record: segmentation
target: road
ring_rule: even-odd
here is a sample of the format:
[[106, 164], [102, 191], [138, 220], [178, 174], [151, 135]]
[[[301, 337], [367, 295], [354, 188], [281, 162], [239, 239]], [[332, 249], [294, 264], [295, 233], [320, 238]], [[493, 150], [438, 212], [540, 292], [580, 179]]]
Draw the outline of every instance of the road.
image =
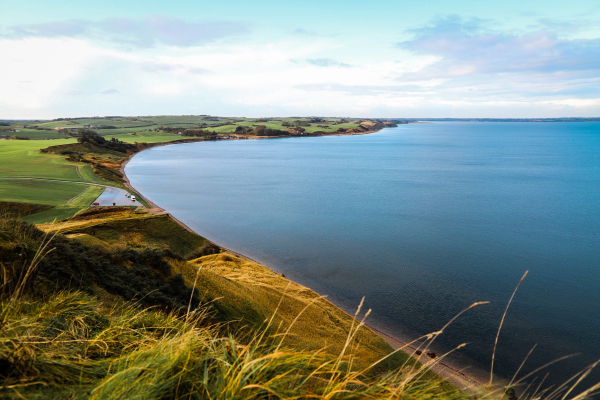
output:
[[78, 181], [72, 181], [38, 178], [0, 178], [3, 180], [33, 180], [50, 181], [81, 184], [104, 187], [105, 189], [103, 193], [95, 200], [92, 202], [98, 202], [100, 206], [112, 206], [114, 202], [116, 206], [123, 206], [140, 205], [139, 201], [134, 202], [129, 198], [125, 196], [129, 194], [126, 190], [110, 186], [88, 182]]

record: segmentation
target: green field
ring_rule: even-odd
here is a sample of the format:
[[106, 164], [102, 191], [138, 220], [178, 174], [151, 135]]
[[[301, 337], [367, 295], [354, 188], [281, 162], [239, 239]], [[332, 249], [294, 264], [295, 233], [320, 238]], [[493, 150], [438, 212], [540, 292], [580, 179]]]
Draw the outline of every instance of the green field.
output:
[[110, 135], [104, 136], [108, 139], [115, 137], [120, 140], [129, 143], [141, 142], [150, 143], [168, 142], [176, 140], [180, 140], [183, 138], [181, 136], [168, 133], [160, 132], [139, 132], [135, 134], [131, 133], [115, 135]]
[[[263, 125], [267, 128], [285, 130], [282, 122], [310, 121], [310, 118], [295, 117], [270, 119], [266, 122], [255, 118], [231, 117], [221, 117], [200, 115], [198, 116], [147, 116], [100, 118], [80, 118], [57, 121], [36, 121], [11, 122], [9, 127], [0, 127], [21, 131], [17, 133], [4, 133], [35, 139], [64, 138], [65, 136], [53, 128], [64, 127], [75, 127], [89, 125], [97, 127], [102, 125], [113, 127], [112, 129], [102, 129], [94, 128], [100, 135], [118, 138], [128, 142], [142, 141], [153, 142], [174, 140], [164, 134], [155, 131], [164, 126], [184, 129], [201, 129], [223, 133], [233, 132], [237, 126], [251, 127], [255, 125]], [[318, 131], [333, 132], [340, 128], [356, 128], [360, 120], [356, 119], [349, 122], [341, 123], [339, 118], [327, 118], [325, 123], [310, 123], [312, 126], [302, 126], [308, 134]], [[317, 127], [317, 125], [328, 125], [330, 128]]]
[[[256, 122], [252, 120], [238, 122], [232, 125], [226, 125], [213, 128], [207, 128], [208, 130], [217, 132], [218, 133], [229, 133], [234, 132], [237, 126], [250, 127], [258, 125], [264, 126], [268, 129], [275, 129], [284, 130], [289, 127], [281, 126], [285, 121], [292, 124], [296, 121], [306, 121], [311, 120], [306, 118], [280, 118], [282, 119], [270, 120], [267, 122]], [[337, 123], [338, 120], [333, 119], [329, 120], [326, 120], [331, 122], [323, 123], [310, 123], [310, 126], [303, 126], [303, 127], [307, 133], [311, 133], [319, 131], [328, 132], [333, 132], [340, 128], [348, 129], [357, 127], [357, 122], [343, 123]], [[328, 125], [329, 128], [318, 127], [317, 125]]]
[[58, 221], [72, 217], [83, 210], [87, 209], [87, 206], [73, 207], [68, 207], [61, 206], [57, 207], [53, 207], [52, 209], [23, 217], [22, 220], [34, 224], [42, 224], [51, 223], [55, 221]]
[[65, 161], [63, 157], [50, 154], [43, 154], [38, 151], [50, 145], [58, 145], [72, 143], [76, 142], [75, 138], [50, 141], [32, 140], [27, 141], [23, 140], [18, 140], [4, 141], [0, 142], [0, 177], [30, 177], [80, 181], [84, 178], [78, 174], [78, 168], [83, 167], [75, 163]]
[[29, 215], [23, 218], [25, 220], [31, 223], [46, 223], [71, 217], [80, 211], [87, 208], [104, 190], [104, 187], [73, 183], [52, 181], [34, 180], [16, 180], [0, 179], [0, 199], [2, 202], [17, 203], [27, 203], [31, 204], [53, 206], [51, 209]]
[[[211, 127], [225, 123], [236, 121], [243, 121], [243, 118], [233, 118], [198, 116], [140, 116], [138, 117], [94, 118], [80, 118], [56, 121], [20, 121], [12, 122], [7, 126], [0, 126], [0, 129], [17, 130], [21, 132], [0, 132], [0, 135], [5, 135], [25, 137], [33, 139], [42, 139], [65, 138], [64, 134], [60, 133], [54, 128], [65, 127], [75, 127], [87, 125], [96, 126], [109, 126], [114, 128], [108, 129], [94, 129], [101, 135], [107, 135], [111, 136], [116, 135], [136, 133], [141, 133], [145, 130], [150, 132], [163, 126], [180, 127], [183, 129], [197, 129], [204, 124], [208, 127]], [[204, 118], [209, 118], [212, 120], [207, 120]]]
[[[81, 205], [89, 199], [91, 193], [98, 193], [98, 189], [88, 190], [88, 185], [83, 184], [52, 181], [21, 179], [10, 180], [6, 179], [0, 179], [0, 201], [39, 204], [55, 206], [62, 205]], [[87, 190], [86, 194], [82, 193]], [[84, 204], [89, 205], [89, 203]]]
[[[105, 188], [76, 183], [60, 182], [66, 181], [89, 182], [107, 184], [103, 180], [94, 174], [92, 168], [87, 164], [66, 161], [62, 155], [40, 153], [40, 149], [53, 145], [59, 145], [75, 143], [76, 139], [61, 139], [52, 141], [40, 140], [8, 140], [0, 141], [0, 201], [46, 205], [54, 208], [23, 218], [29, 222], [38, 223], [50, 222], [55, 219], [61, 219], [70, 217], [90, 205], [92, 201], [100, 195]], [[5, 179], [1, 178], [23, 178], [21, 177], [45, 179], [51, 180]]]
[[40, 149], [50, 146], [60, 145], [72, 143], [76, 143], [76, 139], [64, 139], [60, 140], [47, 141], [37, 140], [6, 140], [0, 142], [0, 178], [13, 177], [27, 177], [62, 180], [89, 182], [103, 184], [109, 184], [93, 173], [92, 169], [88, 164], [66, 161], [64, 156], [53, 154], [48, 154], [40, 153]]

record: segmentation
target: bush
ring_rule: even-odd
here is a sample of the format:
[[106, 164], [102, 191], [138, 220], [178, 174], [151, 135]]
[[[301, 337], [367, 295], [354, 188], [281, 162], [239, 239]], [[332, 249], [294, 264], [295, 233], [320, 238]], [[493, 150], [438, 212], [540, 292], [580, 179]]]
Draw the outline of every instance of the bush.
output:
[[196, 249], [187, 255], [185, 257], [186, 260], [191, 260], [199, 258], [204, 256], [209, 255], [220, 253], [221, 249], [221, 248], [217, 246], [212, 243], [208, 243]]
[[[182, 260], [179, 256], [169, 249], [156, 249], [152, 248], [107, 250], [85, 244], [77, 240], [58, 234], [52, 240], [49, 247], [52, 251], [44, 257], [26, 285], [26, 293], [31, 293], [34, 286], [40, 290], [68, 290], [77, 289], [93, 294], [98, 286], [111, 294], [120, 296], [126, 300], [136, 300], [146, 306], [156, 306], [174, 309], [186, 309], [191, 300], [192, 307], [196, 308], [199, 304], [197, 292], [186, 286], [181, 275], [172, 273], [169, 260]], [[46, 234], [26, 222], [8, 219], [0, 219], [0, 261], [4, 272], [0, 278], [2, 287], [9, 291], [23, 277], [24, 271], [31, 263]]]

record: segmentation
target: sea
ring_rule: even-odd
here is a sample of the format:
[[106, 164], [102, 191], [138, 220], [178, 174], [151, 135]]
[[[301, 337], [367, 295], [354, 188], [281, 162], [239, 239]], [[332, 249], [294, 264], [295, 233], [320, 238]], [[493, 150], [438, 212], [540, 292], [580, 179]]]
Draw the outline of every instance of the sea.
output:
[[[344, 310], [353, 313], [363, 297], [372, 312], [367, 321], [374, 328], [405, 341], [439, 330], [473, 302], [489, 302], [466, 311], [448, 326], [431, 347], [440, 355], [464, 343], [468, 344], [448, 357], [448, 361], [484, 379], [489, 373], [496, 334], [510, 298], [525, 272], [529, 271], [510, 304], [498, 338], [494, 369], [499, 379], [523, 378], [534, 387], [545, 377], [542, 387], [558, 386], [600, 358], [600, 123], [466, 122], [437, 122], [402, 125], [367, 135], [212, 141], [154, 147], [135, 156], [124, 169], [133, 186], [143, 195], [203, 236], [222, 246], [245, 255], [320, 293]], [[580, 384], [582, 388], [600, 381], [600, 371], [594, 372]], [[539, 370], [535, 370], [564, 356], [571, 356]]]

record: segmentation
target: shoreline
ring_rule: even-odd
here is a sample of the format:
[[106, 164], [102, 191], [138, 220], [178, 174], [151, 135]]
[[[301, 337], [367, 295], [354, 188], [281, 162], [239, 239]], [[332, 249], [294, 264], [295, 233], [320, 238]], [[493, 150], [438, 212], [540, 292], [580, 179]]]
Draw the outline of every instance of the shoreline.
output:
[[[458, 367], [450, 362], [444, 361], [436, 361], [427, 368], [462, 391], [470, 393], [472, 392], [477, 393], [485, 390], [487, 383], [465, 372], [464, 369]], [[125, 173], [125, 168], [129, 161], [136, 155], [153, 147], [163, 146], [171, 144], [175, 144], [199, 142], [204, 140], [199, 140], [195, 141], [185, 141], [163, 142], [134, 153], [121, 163], [120, 171], [123, 176], [124, 186], [135, 193], [146, 201], [152, 207], [146, 210], [153, 214], [166, 214], [182, 227], [192, 233], [203, 236], [193, 230], [166, 210], [158, 206], [144, 196], [132, 186]], [[384, 340], [395, 350], [402, 348], [402, 351], [423, 364], [433, 361], [430, 357], [425, 354], [417, 355], [418, 346], [411, 345], [409, 340], [405, 338], [400, 338], [383, 332], [375, 328], [369, 324], [365, 324], [365, 327]], [[238, 257], [263, 265], [263, 264], [240, 253], [231, 250], [216, 243], [205, 237], [211, 243]], [[354, 318], [350, 313], [344, 310], [337, 305], [326, 300], [351, 317]], [[374, 133], [375, 131], [347, 134], [348, 136], [353, 135], [361, 135], [369, 133]], [[255, 139], [274, 139], [279, 137], [261, 137]], [[322, 135], [325, 136], [343, 136], [344, 134]]]

